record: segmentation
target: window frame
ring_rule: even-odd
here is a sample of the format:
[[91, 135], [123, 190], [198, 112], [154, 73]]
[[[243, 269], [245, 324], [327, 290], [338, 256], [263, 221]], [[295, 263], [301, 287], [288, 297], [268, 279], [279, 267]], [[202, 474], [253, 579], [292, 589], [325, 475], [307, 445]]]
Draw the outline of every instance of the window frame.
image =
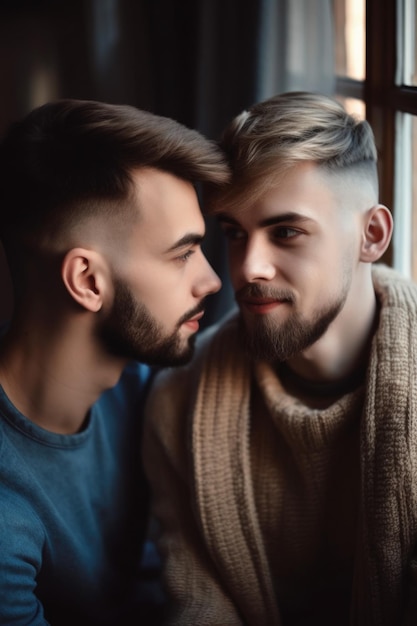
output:
[[[343, 77], [336, 77], [336, 93], [345, 97], [357, 98], [365, 102], [366, 117], [373, 129], [379, 156], [380, 201], [392, 209], [395, 220], [394, 192], [396, 153], [396, 116], [398, 112], [411, 114], [417, 116], [417, 87], [396, 84], [398, 5], [403, 0], [366, 0], [366, 61], [364, 82]], [[381, 260], [391, 265], [393, 261], [392, 244]]]

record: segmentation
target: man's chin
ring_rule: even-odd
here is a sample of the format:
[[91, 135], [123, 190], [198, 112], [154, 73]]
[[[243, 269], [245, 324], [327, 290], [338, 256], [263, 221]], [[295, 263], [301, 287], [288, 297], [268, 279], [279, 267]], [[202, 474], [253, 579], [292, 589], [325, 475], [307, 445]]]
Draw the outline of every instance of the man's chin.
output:
[[195, 348], [195, 334], [188, 339], [186, 343], [181, 349], [178, 345], [174, 346], [167, 346], [149, 355], [147, 360], [150, 365], [154, 365], [162, 367], [174, 367], [184, 365], [190, 362], [194, 354]]

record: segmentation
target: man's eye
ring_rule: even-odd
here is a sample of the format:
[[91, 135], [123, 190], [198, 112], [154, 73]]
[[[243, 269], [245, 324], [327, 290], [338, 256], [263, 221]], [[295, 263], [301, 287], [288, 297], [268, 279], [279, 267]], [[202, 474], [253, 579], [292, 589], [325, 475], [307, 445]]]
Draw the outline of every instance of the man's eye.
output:
[[290, 227], [281, 226], [273, 230], [273, 238], [278, 239], [290, 239], [295, 237], [301, 233], [297, 230]]
[[177, 257], [177, 260], [181, 262], [185, 262], [194, 254], [194, 250], [190, 249], [191, 250], [188, 250], [184, 253], [181, 255]]

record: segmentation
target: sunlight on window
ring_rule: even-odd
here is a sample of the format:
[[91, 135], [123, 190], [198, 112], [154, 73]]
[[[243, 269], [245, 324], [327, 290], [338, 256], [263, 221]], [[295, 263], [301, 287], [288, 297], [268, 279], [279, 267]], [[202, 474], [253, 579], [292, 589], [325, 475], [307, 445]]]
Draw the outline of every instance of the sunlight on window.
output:
[[[393, 247], [394, 253], [394, 266], [407, 276], [417, 281], [417, 180], [415, 173], [417, 166], [417, 117], [407, 113], [397, 112], [396, 124], [395, 163], [394, 190], [395, 222]], [[417, 86], [417, 44], [416, 40], [417, 26], [417, 7], [416, 0], [403, 0], [397, 4], [397, 60], [396, 83], [399, 87], [406, 86]]]
[[[417, 176], [413, 175], [411, 176], [412, 192], [412, 241], [417, 243]], [[417, 116], [412, 116], [412, 146], [411, 167], [411, 171], [414, 172], [417, 170]], [[415, 281], [417, 281], [417, 245], [413, 244], [412, 251], [412, 276]]]
[[416, 256], [413, 250], [413, 242], [417, 235], [416, 231], [417, 223], [416, 184], [413, 174], [413, 170], [417, 162], [417, 127], [416, 118], [408, 114], [397, 113], [396, 125], [395, 178], [394, 192], [395, 222], [393, 242], [394, 261], [394, 267], [407, 277], [417, 278]]
[[365, 0], [348, 0], [346, 3], [346, 21], [345, 28], [346, 50], [346, 65], [347, 75], [352, 78], [358, 80], [364, 80], [365, 76]]
[[397, 76], [397, 84], [401, 84], [413, 86], [417, 86], [417, 65], [416, 61], [417, 53], [417, 42], [416, 38], [417, 26], [417, 15], [416, 0], [404, 0], [404, 2], [398, 6], [398, 21], [402, 26], [400, 42], [400, 52]]
[[364, 101], [356, 98], [337, 96], [337, 98], [341, 103], [344, 107], [348, 113], [352, 115], [358, 119], [365, 119], [366, 115], [366, 110]]
[[366, 27], [365, 16], [366, 4], [366, 0], [347, 0], [343, 3], [339, 2], [335, 0], [333, 4], [335, 21], [335, 68], [336, 74], [356, 80], [364, 80], [365, 76], [365, 61]]

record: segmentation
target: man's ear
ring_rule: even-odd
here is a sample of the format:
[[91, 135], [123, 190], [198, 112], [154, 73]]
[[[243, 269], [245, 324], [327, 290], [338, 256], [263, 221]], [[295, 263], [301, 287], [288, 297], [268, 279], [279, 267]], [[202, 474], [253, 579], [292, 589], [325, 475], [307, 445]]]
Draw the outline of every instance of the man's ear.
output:
[[98, 312], [102, 306], [105, 293], [106, 283], [106, 264], [104, 258], [98, 253], [94, 251], [82, 248], [73, 248], [65, 254], [61, 269], [61, 275], [68, 292], [73, 299], [84, 308], [92, 312]]
[[364, 219], [361, 248], [360, 253], [360, 260], [367, 263], [372, 263], [380, 259], [388, 247], [392, 236], [393, 226], [393, 219], [391, 214], [387, 207], [378, 204], [367, 211], [364, 215]]

